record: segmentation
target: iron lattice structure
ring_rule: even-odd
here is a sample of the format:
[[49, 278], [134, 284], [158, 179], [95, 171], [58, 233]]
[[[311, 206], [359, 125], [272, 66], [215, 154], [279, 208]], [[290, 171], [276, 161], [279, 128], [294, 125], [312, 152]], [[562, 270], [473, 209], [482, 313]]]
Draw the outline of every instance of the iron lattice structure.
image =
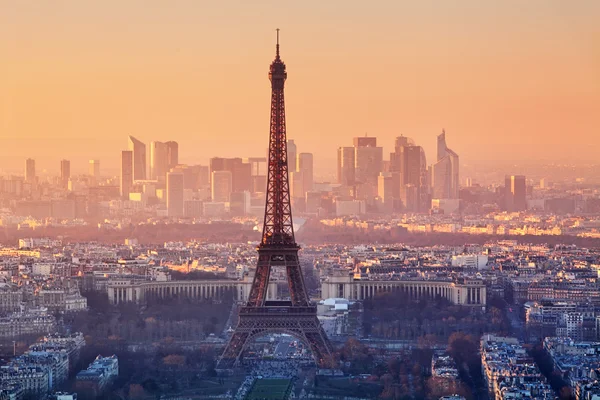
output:
[[[240, 309], [238, 325], [217, 365], [218, 370], [229, 369], [237, 365], [246, 346], [256, 337], [269, 333], [286, 333], [296, 337], [309, 345], [318, 366], [330, 366], [332, 361], [331, 346], [321, 326], [316, 313], [316, 306], [312, 305], [307, 294], [298, 256], [299, 247], [295, 241], [290, 200], [288, 169], [284, 93], [284, 84], [287, 77], [286, 67], [280, 57], [279, 48], [279, 35], [277, 35], [276, 56], [270, 66], [269, 75], [272, 89], [271, 104], [268, 170], [268, 178], [266, 194], [266, 204], [262, 239], [258, 249], [258, 259], [256, 271], [247, 304]], [[270, 273], [272, 266], [282, 266], [286, 268], [290, 297], [290, 301], [266, 301]]]

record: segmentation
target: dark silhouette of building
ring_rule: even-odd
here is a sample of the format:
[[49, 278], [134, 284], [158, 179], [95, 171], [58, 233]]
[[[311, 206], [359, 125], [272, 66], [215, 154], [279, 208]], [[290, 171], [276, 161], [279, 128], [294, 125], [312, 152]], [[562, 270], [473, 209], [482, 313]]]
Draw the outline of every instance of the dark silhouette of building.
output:
[[527, 189], [525, 176], [520, 175], [505, 176], [505, 207], [506, 211], [515, 212], [527, 210], [527, 200], [526, 202]]

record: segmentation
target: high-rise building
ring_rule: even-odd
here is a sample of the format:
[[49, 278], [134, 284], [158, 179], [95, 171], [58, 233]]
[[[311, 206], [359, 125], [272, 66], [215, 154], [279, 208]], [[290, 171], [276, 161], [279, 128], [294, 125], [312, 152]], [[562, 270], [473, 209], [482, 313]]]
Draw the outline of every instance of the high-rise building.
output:
[[232, 191], [233, 180], [232, 179], [232, 172], [225, 170], [219, 171], [213, 171], [211, 175], [211, 196], [213, 202], [229, 202]]
[[168, 151], [166, 143], [161, 142], [157, 141], [152, 141], [150, 144], [150, 179], [165, 182], [167, 172], [171, 169], [168, 168]]
[[178, 143], [173, 141], [164, 142], [152, 141], [150, 145], [150, 179], [164, 182], [166, 178], [166, 173], [178, 165]]
[[220, 171], [228, 171], [231, 173], [232, 183], [232, 192], [252, 191], [253, 182], [252, 177], [252, 163], [246, 163], [240, 158], [224, 158], [216, 157], [210, 159], [210, 166], [211, 178], [213, 172]]
[[445, 133], [444, 129], [437, 139], [437, 162], [431, 166], [431, 178], [432, 198], [439, 199], [458, 199], [459, 193], [459, 156], [453, 151], [447, 147]]
[[167, 148], [167, 167], [169, 170], [173, 168], [179, 164], [178, 149], [178, 143], [174, 141], [169, 141], [165, 143], [165, 144]]
[[267, 162], [265, 157], [253, 157], [249, 158], [244, 158], [243, 162], [251, 165], [251, 193], [265, 192], [266, 188], [266, 182], [268, 170], [267, 167]]
[[25, 174], [25, 181], [29, 183], [34, 184], [36, 181], [36, 175], [35, 160], [30, 158], [29, 157], [26, 161]]
[[293, 171], [289, 173], [289, 181], [290, 195], [293, 203], [297, 203], [298, 199], [303, 199], [307, 191], [304, 187], [304, 179], [302, 171]]
[[401, 208], [406, 211], [420, 211], [429, 207], [426, 200], [428, 191], [427, 188], [427, 162], [425, 158], [425, 152], [421, 146], [416, 146], [413, 141], [405, 136], [397, 136], [394, 152], [390, 154], [390, 171], [394, 179], [394, 197], [401, 200]]
[[513, 212], [523, 211], [527, 209], [527, 202], [526, 197], [527, 193], [526, 178], [522, 175], [505, 176], [505, 210]]
[[378, 193], [379, 203], [381, 207], [380, 210], [384, 212], [388, 213], [393, 211], [394, 199], [393, 189], [394, 187], [392, 173], [381, 173], [378, 177]]
[[180, 217], [184, 215], [184, 175], [180, 172], [169, 172], [166, 179], [167, 207], [167, 212], [169, 217]]
[[401, 200], [402, 209], [409, 211], [420, 211], [425, 205], [425, 201], [427, 174], [425, 153], [422, 147], [415, 145], [412, 140], [404, 136], [398, 136], [395, 142], [395, 151], [390, 154], [390, 172], [392, 173], [394, 184], [393, 192], [395, 198]]
[[287, 154], [288, 160], [287, 158], [288, 166], [288, 173], [297, 171], [297, 163], [296, 159], [297, 155], [297, 147], [293, 139], [288, 139], [287, 142]]
[[374, 137], [354, 137], [355, 161], [355, 180], [359, 188], [360, 197], [365, 198], [373, 198], [377, 195], [378, 175], [382, 171], [383, 157], [383, 147], [377, 147], [377, 139]]
[[142, 142], [132, 136], [129, 136], [129, 151], [132, 151], [133, 155], [133, 180], [146, 180], [146, 145]]
[[121, 152], [121, 168], [120, 191], [122, 198], [129, 198], [129, 194], [131, 193], [133, 185], [133, 151], [126, 150]]
[[91, 181], [91, 185], [93, 186], [97, 185], [97, 183], [99, 179], [100, 173], [100, 161], [98, 160], [89, 160], [89, 168], [88, 173], [90, 177]]
[[301, 197], [303, 197], [306, 192], [313, 190], [314, 173], [313, 162], [313, 153], [298, 153], [297, 156], [297, 162], [296, 171], [300, 172], [302, 176], [302, 180], [303, 192]]
[[60, 164], [61, 180], [61, 186], [65, 188], [68, 187], [68, 183], [70, 178], [70, 161], [68, 160], [61, 160]]
[[337, 166], [337, 171], [338, 183], [344, 186], [350, 186], [354, 185], [355, 181], [355, 147], [338, 147]]

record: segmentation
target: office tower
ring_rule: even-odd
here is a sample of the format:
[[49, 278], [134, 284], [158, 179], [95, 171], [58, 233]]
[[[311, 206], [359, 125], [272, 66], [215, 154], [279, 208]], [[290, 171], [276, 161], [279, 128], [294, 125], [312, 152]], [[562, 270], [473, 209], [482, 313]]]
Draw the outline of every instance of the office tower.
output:
[[[390, 172], [392, 173], [394, 184], [393, 192], [396, 199], [400, 199], [401, 203], [401, 208], [406, 211], [416, 212], [428, 207], [424, 198], [427, 192], [426, 184], [427, 178], [427, 174], [425, 154], [423, 148], [414, 144], [413, 140], [404, 136], [396, 137], [395, 146], [395, 151], [390, 154]], [[418, 199], [416, 202], [415, 197]]]
[[167, 167], [169, 170], [173, 168], [179, 164], [178, 149], [178, 143], [174, 141], [169, 141], [165, 143], [167, 150]]
[[526, 197], [527, 193], [526, 180], [525, 176], [521, 175], [505, 176], [505, 210], [513, 212], [523, 211], [527, 209], [527, 204]]
[[354, 147], [338, 147], [337, 164], [337, 171], [338, 183], [344, 186], [350, 186], [354, 185], [355, 181], [355, 151]]
[[380, 207], [380, 211], [384, 212], [389, 213], [393, 211], [394, 199], [394, 195], [393, 191], [394, 185], [393, 178], [391, 173], [381, 173], [378, 177], [378, 195]]
[[213, 202], [229, 202], [232, 191], [233, 180], [232, 179], [232, 172], [225, 170], [219, 171], [213, 171], [211, 175], [211, 197]]
[[354, 137], [355, 161], [355, 180], [362, 198], [371, 198], [376, 196], [377, 192], [378, 174], [382, 171], [383, 153], [382, 147], [377, 147], [377, 139], [374, 137]]
[[314, 178], [313, 165], [313, 153], [299, 153], [297, 156], [297, 162], [296, 171], [302, 173], [303, 185], [303, 192], [302, 197], [304, 197], [304, 193], [308, 192], [313, 190], [313, 182]]
[[60, 164], [61, 180], [61, 186], [65, 188], [67, 188], [70, 177], [70, 161], [68, 160], [61, 160]]
[[90, 182], [92, 186], [96, 186], [99, 179], [100, 173], [100, 161], [98, 160], [89, 160], [89, 167], [88, 174], [91, 178]]
[[178, 217], [183, 216], [184, 212], [184, 177], [182, 173], [178, 172], [169, 172], [166, 179], [167, 209], [167, 213], [169, 217]]
[[179, 164], [178, 159], [178, 143], [173, 141], [164, 142], [156, 141], [152, 141], [150, 145], [150, 179], [164, 182], [166, 177], [166, 173], [174, 168]]
[[170, 169], [168, 166], [168, 149], [166, 143], [161, 142], [157, 141], [152, 141], [150, 144], [150, 179], [159, 181], [163, 182], [166, 178], [166, 174]]
[[224, 158], [216, 157], [211, 159], [210, 160], [210, 164], [211, 178], [213, 172], [222, 171], [228, 171], [231, 173], [232, 181], [232, 192], [252, 191], [252, 164], [243, 162], [242, 158]]
[[458, 199], [459, 187], [459, 157], [455, 152], [448, 148], [446, 144], [445, 132], [444, 129], [437, 139], [437, 162], [431, 166], [431, 176], [432, 198], [439, 199]]
[[122, 198], [128, 198], [132, 190], [133, 184], [133, 151], [126, 150], [121, 152], [121, 168], [120, 191]]
[[243, 162], [251, 165], [251, 193], [264, 193], [266, 189], [266, 182], [268, 170], [267, 167], [267, 162], [265, 157], [253, 157], [249, 158], [244, 158]]
[[133, 180], [146, 180], [146, 145], [137, 139], [132, 136], [129, 136], [129, 146], [128, 150], [133, 152]]
[[289, 173], [289, 181], [290, 195], [293, 201], [297, 201], [304, 198], [307, 191], [305, 190], [303, 173], [299, 171], [293, 171]]
[[293, 139], [288, 139], [287, 142], [287, 156], [288, 172], [292, 172], [297, 171], [297, 163], [296, 159], [297, 155], [297, 147]]
[[26, 160], [25, 175], [25, 181], [29, 183], [33, 184], [37, 181], [36, 180], [35, 160], [30, 158]]

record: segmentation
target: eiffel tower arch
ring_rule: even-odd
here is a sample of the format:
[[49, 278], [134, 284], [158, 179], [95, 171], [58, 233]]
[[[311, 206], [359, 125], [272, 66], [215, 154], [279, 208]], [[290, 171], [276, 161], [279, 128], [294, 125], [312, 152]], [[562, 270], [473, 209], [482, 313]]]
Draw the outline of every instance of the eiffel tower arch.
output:
[[[269, 76], [272, 85], [267, 191], [262, 240], [258, 248], [258, 260], [254, 278], [247, 304], [240, 309], [238, 324], [217, 365], [218, 370], [230, 369], [237, 365], [246, 346], [257, 337], [270, 333], [284, 333], [289, 334], [306, 343], [310, 348], [317, 366], [330, 367], [333, 362], [331, 345], [317, 317], [317, 307], [311, 303], [307, 293], [298, 257], [299, 247], [295, 241], [290, 200], [288, 169], [284, 95], [284, 84], [287, 77], [286, 67], [280, 57], [279, 48], [279, 30], [277, 30], [276, 58], [270, 65]], [[282, 267], [286, 270], [290, 299], [285, 301], [270, 301], [266, 300], [271, 267]]]

